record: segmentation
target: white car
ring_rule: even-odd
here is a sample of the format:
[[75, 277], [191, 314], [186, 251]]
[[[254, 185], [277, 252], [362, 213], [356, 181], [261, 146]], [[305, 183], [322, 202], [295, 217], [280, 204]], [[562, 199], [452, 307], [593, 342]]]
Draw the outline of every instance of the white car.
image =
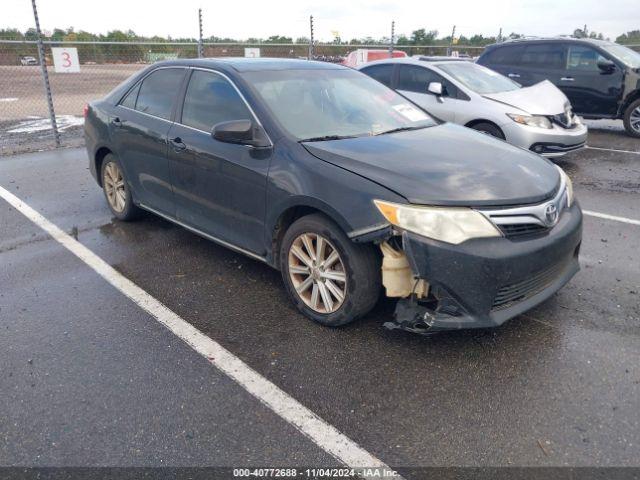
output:
[[23, 66], [36, 65], [38, 65], [38, 62], [35, 57], [31, 56], [25, 56], [20, 59], [22, 67]]
[[361, 66], [359, 70], [394, 89], [441, 120], [460, 124], [500, 138], [512, 144], [548, 157], [556, 157], [584, 147], [587, 137], [587, 129], [578, 116], [573, 114], [570, 103], [565, 95], [548, 80], [526, 88], [498, 73], [472, 62], [451, 58], [421, 57], [419, 58], [389, 59], [374, 62]]

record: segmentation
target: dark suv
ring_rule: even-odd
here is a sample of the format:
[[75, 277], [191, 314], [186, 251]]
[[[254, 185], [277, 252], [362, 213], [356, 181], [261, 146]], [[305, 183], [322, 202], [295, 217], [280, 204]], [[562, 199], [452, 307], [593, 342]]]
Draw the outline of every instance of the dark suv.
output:
[[561, 89], [571, 101], [574, 111], [585, 118], [598, 119], [623, 119], [625, 128], [630, 135], [640, 138], [640, 53], [615, 43], [589, 39], [556, 38], [552, 39], [519, 39], [489, 46], [476, 62], [511, 78], [526, 87], [547, 79]]

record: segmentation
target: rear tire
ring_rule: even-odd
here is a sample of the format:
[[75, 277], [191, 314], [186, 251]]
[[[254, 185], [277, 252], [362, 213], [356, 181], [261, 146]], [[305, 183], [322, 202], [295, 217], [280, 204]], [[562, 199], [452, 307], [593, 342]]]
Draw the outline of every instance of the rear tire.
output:
[[629, 105], [625, 111], [623, 119], [625, 129], [629, 135], [636, 138], [640, 138], [640, 99], [637, 99]]
[[101, 177], [103, 189], [108, 206], [112, 214], [118, 219], [124, 221], [130, 221], [139, 217], [142, 211], [134, 204], [131, 191], [121, 165], [116, 156], [110, 153], [104, 157], [101, 167]]
[[[379, 298], [381, 287], [381, 263], [380, 256], [372, 245], [353, 243], [336, 224], [322, 214], [312, 214], [299, 219], [291, 225], [284, 235], [280, 250], [280, 264], [283, 280], [288, 293], [296, 307], [307, 317], [323, 325], [335, 327], [347, 324], [368, 313], [374, 306]], [[328, 294], [330, 301], [324, 302]]]
[[500, 128], [493, 124], [486, 122], [481, 122], [471, 126], [470, 128], [500, 139], [505, 140], [504, 134]]

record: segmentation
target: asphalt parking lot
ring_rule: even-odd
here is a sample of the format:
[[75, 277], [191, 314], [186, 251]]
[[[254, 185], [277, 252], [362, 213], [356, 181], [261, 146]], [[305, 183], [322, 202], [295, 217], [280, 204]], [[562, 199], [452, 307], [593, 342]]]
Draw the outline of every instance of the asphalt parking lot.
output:
[[[559, 163], [573, 179], [576, 195], [586, 213], [580, 273], [548, 302], [494, 330], [452, 332], [424, 337], [381, 327], [393, 312], [393, 303], [382, 299], [372, 314], [350, 326], [331, 330], [307, 321], [289, 304], [278, 272], [151, 215], [135, 223], [115, 222], [89, 172], [84, 149], [65, 149], [0, 158], [0, 186], [24, 202], [199, 331], [222, 346], [351, 441], [360, 450], [396, 469], [427, 466], [640, 466], [640, 143], [613, 127], [592, 129], [588, 149], [568, 155]], [[314, 435], [300, 429], [206, 359], [5, 200], [0, 199], [0, 349], [3, 353], [0, 382], [0, 465], [35, 466], [339, 466], [345, 458], [326, 450]]]

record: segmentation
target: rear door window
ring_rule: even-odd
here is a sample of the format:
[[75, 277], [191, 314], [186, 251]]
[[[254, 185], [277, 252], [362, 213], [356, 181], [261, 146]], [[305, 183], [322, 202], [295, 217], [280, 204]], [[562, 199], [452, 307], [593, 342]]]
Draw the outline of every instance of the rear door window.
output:
[[594, 72], [599, 72], [597, 64], [600, 59], [605, 60], [604, 57], [595, 50], [589, 47], [576, 45], [571, 45], [569, 48], [569, 53], [567, 63], [567, 70], [571, 71]]
[[194, 70], [189, 82], [184, 101], [181, 123], [203, 131], [210, 132], [213, 126], [222, 122], [236, 120], [253, 120], [252, 115], [243, 100], [230, 82], [216, 73], [199, 70]]
[[520, 65], [521, 59], [524, 49], [522, 45], [513, 45], [511, 46], [504, 46], [496, 48], [485, 56], [483, 58], [481, 63], [486, 65], [490, 64], [495, 65]]
[[389, 87], [391, 87], [393, 70], [393, 65], [384, 64], [386, 65], [376, 65], [362, 69], [361, 71], [371, 77]]
[[184, 69], [180, 68], [171, 68], [167, 69], [159, 69], [152, 73], [143, 80], [138, 93], [135, 110], [168, 120], [170, 119], [174, 100], [179, 89], [184, 75]]
[[552, 43], [526, 45], [521, 60], [521, 64], [527, 67], [539, 69], [564, 69], [566, 48], [560, 44]]

